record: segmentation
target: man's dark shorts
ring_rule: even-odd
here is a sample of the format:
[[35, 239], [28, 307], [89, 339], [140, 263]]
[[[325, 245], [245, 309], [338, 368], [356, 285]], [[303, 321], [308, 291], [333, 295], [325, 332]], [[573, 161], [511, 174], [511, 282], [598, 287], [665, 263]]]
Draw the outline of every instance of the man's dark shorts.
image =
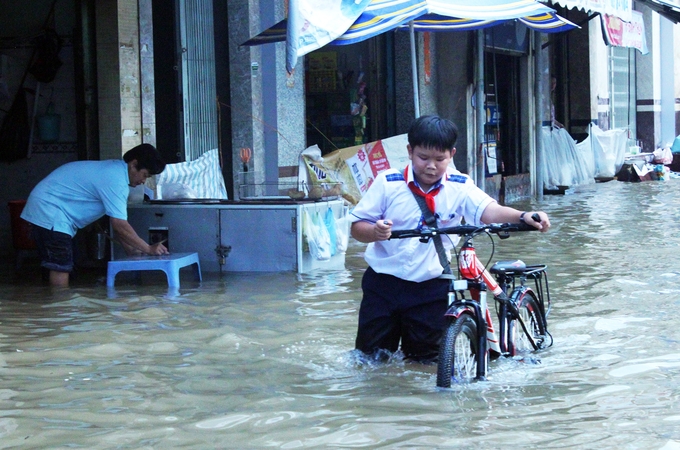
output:
[[369, 267], [364, 274], [362, 281], [363, 296], [359, 314], [359, 323], [356, 344], [356, 348], [369, 355], [376, 355], [381, 349], [394, 353], [399, 347], [400, 340], [403, 354], [408, 359], [425, 362], [434, 361], [438, 357], [439, 344], [445, 323], [445, 313], [448, 306], [447, 294], [448, 290], [448, 280], [435, 279], [419, 283], [404, 280], [390, 275], [377, 273]]
[[31, 224], [32, 236], [36, 244], [41, 260], [41, 266], [49, 270], [59, 272], [69, 273], [73, 271], [73, 241], [70, 235], [52, 230], [50, 230]]

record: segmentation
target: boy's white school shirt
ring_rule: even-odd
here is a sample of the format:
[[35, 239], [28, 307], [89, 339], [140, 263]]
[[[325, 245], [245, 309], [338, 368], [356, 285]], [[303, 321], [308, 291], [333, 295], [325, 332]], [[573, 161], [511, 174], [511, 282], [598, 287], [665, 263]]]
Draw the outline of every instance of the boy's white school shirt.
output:
[[[423, 216], [418, 204], [404, 179], [404, 174], [395, 169], [389, 169], [378, 174], [370, 187], [350, 214], [351, 222], [366, 221], [373, 223], [382, 219], [392, 220], [392, 230], [419, 228], [423, 222]], [[433, 242], [421, 243], [417, 237], [368, 243], [364, 257], [369, 266], [378, 273], [390, 274], [409, 281], [420, 282], [438, 277], [443, 271]], [[486, 207], [495, 200], [475, 185], [470, 178], [450, 166], [441, 181], [442, 187], [435, 199], [435, 215], [438, 227], [449, 227], [459, 225], [463, 217], [468, 224], [480, 224], [482, 215]], [[448, 257], [451, 249], [460, 238], [454, 235], [441, 235]], [[414, 180], [411, 165], [406, 168], [408, 180]]]

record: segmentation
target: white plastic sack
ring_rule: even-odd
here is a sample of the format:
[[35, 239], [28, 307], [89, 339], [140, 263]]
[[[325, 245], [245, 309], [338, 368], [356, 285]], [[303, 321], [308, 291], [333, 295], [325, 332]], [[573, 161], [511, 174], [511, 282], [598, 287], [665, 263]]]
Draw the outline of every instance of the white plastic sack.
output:
[[339, 253], [343, 253], [347, 251], [349, 239], [350, 229], [351, 223], [346, 210], [342, 217], [336, 220], [337, 252]]
[[653, 161], [658, 164], [662, 164], [665, 165], [673, 163], [673, 155], [669, 146], [662, 148], [656, 149], [653, 153]]
[[336, 222], [332, 208], [328, 207], [323, 219], [324, 224], [328, 232], [330, 239], [330, 248], [331, 256], [334, 256], [337, 252], [337, 237]]
[[[184, 194], [193, 196], [184, 198], [227, 199], [227, 193], [219, 162], [219, 156], [217, 148], [204, 153], [197, 160], [173, 164], [167, 164], [165, 170], [156, 176], [157, 194], [157, 199], [168, 199], [165, 192], [173, 191], [180, 195]], [[163, 188], [169, 185], [180, 185], [190, 188], [183, 191], [175, 186], [171, 188]]]
[[594, 162], [590, 155], [590, 149], [578, 148], [576, 143], [569, 133], [562, 128], [542, 127], [542, 143], [545, 156], [543, 170], [544, 187], [551, 189], [560, 186], [571, 186], [594, 183]]
[[596, 168], [595, 177], [614, 177], [619, 171], [623, 164], [628, 145], [628, 133], [626, 129], [616, 129], [604, 131], [594, 124], [591, 124], [589, 132], [595, 161]]
[[185, 184], [177, 183], [164, 183], [157, 185], [157, 193], [158, 197], [165, 200], [186, 199], [194, 199], [198, 197], [196, 191], [189, 186]]
[[318, 260], [328, 260], [331, 256], [331, 241], [330, 236], [318, 212], [313, 213], [311, 216], [306, 208], [303, 212], [303, 232], [309, 248], [310, 254]]

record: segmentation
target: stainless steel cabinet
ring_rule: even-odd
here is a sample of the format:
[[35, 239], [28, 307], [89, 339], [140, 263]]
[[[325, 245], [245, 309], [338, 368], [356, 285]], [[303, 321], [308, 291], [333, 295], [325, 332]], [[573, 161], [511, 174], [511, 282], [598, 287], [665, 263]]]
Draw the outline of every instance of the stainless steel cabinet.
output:
[[297, 271], [297, 241], [296, 222], [297, 210], [276, 208], [240, 209], [220, 209], [220, 225], [222, 245], [231, 248], [223, 269], [227, 271]]
[[[154, 243], [153, 236], [165, 232], [170, 252], [198, 252], [202, 271], [218, 271], [219, 267], [217, 255], [215, 249], [219, 240], [219, 210], [195, 205], [131, 205], [128, 209], [128, 221], [142, 239], [150, 243]], [[124, 254], [122, 248], [115, 246], [114, 257], [120, 257]]]
[[[141, 237], [151, 243], [160, 238], [167, 238], [171, 252], [198, 252], [202, 270], [206, 272], [231, 271], [295, 271], [303, 273], [322, 268], [335, 269], [344, 267], [345, 253], [337, 253], [329, 260], [319, 261], [312, 257], [305, 244], [302, 222], [303, 212], [325, 214], [329, 207], [337, 220], [348, 214], [342, 200], [331, 201], [308, 203], [271, 204], [216, 203], [204, 204], [130, 204], [128, 210], [128, 221]], [[113, 252], [114, 258], [123, 256], [123, 250], [117, 246]]]

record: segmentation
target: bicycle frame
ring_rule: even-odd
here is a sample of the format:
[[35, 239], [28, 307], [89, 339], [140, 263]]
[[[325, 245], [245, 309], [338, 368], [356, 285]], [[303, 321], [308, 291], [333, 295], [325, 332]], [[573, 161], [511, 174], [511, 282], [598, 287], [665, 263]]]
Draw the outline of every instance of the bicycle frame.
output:
[[[517, 318], [525, 335], [534, 350], [544, 347], [544, 340], [536, 341], [532, 333], [528, 332], [525, 321], [521, 316], [517, 317], [514, 310], [518, 310], [525, 297], [529, 295], [535, 298], [540, 318], [547, 333], [547, 318], [550, 308], [550, 297], [546, 269], [547, 265], [534, 265], [528, 266], [520, 261], [499, 261], [490, 269], [504, 293], [510, 293], [509, 311], [502, 307], [498, 310], [500, 324], [499, 329], [501, 344], [504, 351], [513, 352], [514, 348], [508, 347], [512, 340], [508, 333], [507, 326], [510, 320]], [[534, 279], [534, 289], [525, 284], [530, 279]], [[547, 299], [548, 310], [544, 307]], [[519, 285], [516, 284], [519, 279]], [[505, 319], [502, 314], [506, 315]]]
[[[489, 310], [487, 299], [487, 291], [492, 293], [495, 300], [506, 305], [511, 319], [516, 319], [521, 325], [523, 331], [535, 351], [540, 347], [529, 331], [517, 308], [517, 303], [506, 294], [507, 285], [505, 281], [498, 282], [477, 256], [471, 237], [468, 237], [462, 246], [458, 256], [458, 267], [461, 277], [468, 282], [473, 282], [476, 286], [470, 287], [468, 283], [462, 284], [456, 289], [454, 284], [449, 293], [449, 308], [445, 314], [446, 316], [458, 318], [463, 314], [469, 314], [474, 318], [478, 330], [486, 330], [486, 333], [478, 333], [477, 371], [476, 376], [477, 381], [486, 379], [487, 351], [496, 351], [499, 355], [507, 352], [509, 347], [507, 331], [504, 326], [506, 321], [499, 317], [500, 327], [500, 339], [497, 337]], [[463, 294], [465, 290], [470, 291], [473, 299], [468, 301]], [[522, 280], [521, 294], [525, 294], [529, 289]], [[474, 291], [479, 291], [478, 300], [474, 300]], [[460, 298], [455, 294], [460, 293]]]
[[[392, 238], [409, 238], [418, 237], [422, 243], [426, 243], [439, 234], [457, 234], [465, 238], [456, 257], [459, 276], [449, 273], [439, 276], [450, 281], [448, 296], [448, 308], [445, 314], [455, 322], [464, 319], [465, 315], [477, 325], [474, 337], [476, 344], [475, 358], [476, 368], [475, 380], [486, 380], [487, 360], [490, 351], [501, 355], [512, 355], [518, 347], [516, 337], [518, 322], [527, 341], [535, 351], [546, 341], [544, 335], [548, 336], [542, 282], [544, 275], [548, 304], [550, 306], [549, 293], [547, 289], [546, 265], [527, 266], [519, 260], [497, 262], [489, 271], [478, 258], [473, 243], [473, 237], [482, 234], [495, 234], [501, 239], [508, 237], [510, 232], [519, 231], [530, 231], [535, 229], [525, 223], [517, 224], [504, 223], [479, 226], [465, 225], [443, 228], [430, 228], [426, 226], [411, 230], [392, 230]], [[491, 293], [497, 304], [498, 317], [501, 327], [499, 340], [496, 335], [487, 302], [487, 291]], [[524, 284], [529, 276], [535, 280], [537, 289], [535, 293]], [[519, 308], [530, 313], [531, 333]], [[525, 301], [536, 306], [532, 308], [525, 306]], [[465, 291], [470, 291], [470, 298], [465, 298]], [[542, 331], [539, 335], [533, 335], [538, 329]], [[517, 286], [517, 277], [521, 284]]]

